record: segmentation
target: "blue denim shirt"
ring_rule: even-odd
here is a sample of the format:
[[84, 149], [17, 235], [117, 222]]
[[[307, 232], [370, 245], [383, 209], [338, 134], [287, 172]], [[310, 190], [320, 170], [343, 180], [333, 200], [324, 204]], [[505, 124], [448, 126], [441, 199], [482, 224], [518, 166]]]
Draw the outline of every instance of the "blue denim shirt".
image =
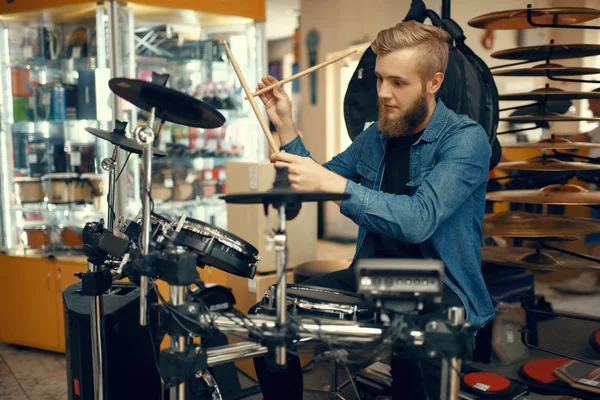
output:
[[[349, 180], [344, 191], [352, 196], [341, 202], [340, 212], [355, 222], [359, 227], [355, 258], [365, 258], [371, 256], [374, 250], [371, 238], [375, 235], [381, 233], [409, 243], [418, 243], [425, 258], [441, 259], [446, 267], [445, 283], [459, 296], [465, 306], [468, 322], [481, 326], [493, 317], [494, 309], [481, 273], [482, 224], [485, 210], [486, 189], [491, 151], [486, 133], [480, 125], [463, 115], [457, 115], [438, 100], [431, 120], [420, 138], [412, 145], [410, 153], [410, 178], [408, 184], [411, 196], [383, 193], [380, 189], [385, 167], [384, 158], [388, 137], [379, 131], [377, 124], [373, 124], [357, 137], [349, 147], [323, 166]], [[299, 137], [280, 149], [301, 156], [311, 156]]]

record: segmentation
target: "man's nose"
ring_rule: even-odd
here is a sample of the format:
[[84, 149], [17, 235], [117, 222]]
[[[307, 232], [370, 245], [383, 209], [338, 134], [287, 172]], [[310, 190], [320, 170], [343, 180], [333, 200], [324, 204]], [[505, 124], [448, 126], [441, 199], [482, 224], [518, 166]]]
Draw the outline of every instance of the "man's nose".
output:
[[391, 92], [389, 89], [389, 84], [388, 84], [384, 81], [380, 83], [378, 90], [378, 97], [381, 99], [387, 99], [391, 98]]

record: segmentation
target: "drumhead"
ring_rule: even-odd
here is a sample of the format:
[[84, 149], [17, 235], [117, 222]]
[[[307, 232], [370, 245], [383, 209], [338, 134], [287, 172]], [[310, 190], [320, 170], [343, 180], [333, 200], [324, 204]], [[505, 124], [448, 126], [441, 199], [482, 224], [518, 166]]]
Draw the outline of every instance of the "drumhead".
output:
[[309, 300], [314, 302], [331, 303], [346, 305], [357, 305], [361, 304], [360, 298], [351, 292], [315, 286], [291, 285], [287, 285], [287, 296], [299, 299]]
[[220, 242], [226, 245], [230, 246], [246, 255], [257, 258], [259, 252], [255, 247], [241, 238], [234, 234], [207, 223], [191, 218], [187, 218], [183, 226], [182, 230], [188, 230], [201, 235], [212, 236]]

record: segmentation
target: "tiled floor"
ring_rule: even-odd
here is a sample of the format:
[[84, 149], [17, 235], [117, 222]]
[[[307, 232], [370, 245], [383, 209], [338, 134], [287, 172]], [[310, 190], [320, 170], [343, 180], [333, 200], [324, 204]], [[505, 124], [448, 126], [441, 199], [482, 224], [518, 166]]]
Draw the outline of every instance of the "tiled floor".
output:
[[[64, 355], [0, 343], [0, 400], [62, 400], [67, 399], [66, 375], [66, 364]], [[546, 296], [547, 300], [551, 302], [557, 311], [571, 312], [598, 316], [598, 304], [600, 304], [600, 294], [591, 296], [566, 296], [557, 294], [548, 283], [536, 283], [537, 292]], [[328, 242], [319, 242], [317, 254], [319, 259], [351, 259], [354, 249], [354, 244], [340, 244]], [[305, 378], [305, 386], [320, 387], [327, 384], [329, 378], [326, 365], [321, 365], [316, 369], [309, 372]], [[324, 398], [323, 395], [311, 394], [306, 393], [305, 399], [313, 399]], [[253, 383], [246, 378], [240, 377], [242, 386], [247, 387]], [[349, 400], [353, 398], [350, 386], [343, 392]], [[260, 399], [261, 395], [254, 395], [250, 399]], [[341, 380], [345, 373], [341, 372]]]

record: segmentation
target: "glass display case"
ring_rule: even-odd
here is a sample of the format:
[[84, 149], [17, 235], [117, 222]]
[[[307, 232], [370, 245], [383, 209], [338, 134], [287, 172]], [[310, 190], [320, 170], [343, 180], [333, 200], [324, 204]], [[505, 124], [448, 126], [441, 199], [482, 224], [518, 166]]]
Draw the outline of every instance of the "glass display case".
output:
[[[214, 129], [201, 129], [165, 122], [162, 126], [157, 122], [155, 132], [159, 132], [156, 145], [169, 154], [163, 158], [154, 158], [152, 176], [152, 196], [154, 211], [166, 217], [174, 218], [185, 215], [226, 229], [226, 204], [218, 198], [227, 191], [225, 165], [228, 160], [237, 159], [259, 160], [267, 157], [266, 143], [258, 121], [249, 104], [244, 98], [243, 90], [221, 41], [226, 41], [249, 84], [256, 84], [264, 72], [266, 65], [264, 23], [249, 18], [190, 10], [176, 10], [130, 2], [122, 6], [119, 13], [120, 26], [127, 26], [120, 53], [127, 77], [150, 81], [153, 73], [169, 74], [168, 87], [190, 95], [217, 109], [226, 119], [224, 126]], [[139, 185], [134, 183], [139, 182], [140, 156], [131, 156], [128, 162], [126, 182], [122, 182], [123, 193], [127, 193], [125, 212], [129, 215], [135, 215], [141, 207]], [[135, 108], [125, 102], [121, 102], [122, 118], [128, 121], [132, 130], [137, 124], [145, 123], [148, 113]]]
[[98, 140], [84, 130], [87, 126], [106, 129], [111, 125], [112, 113], [109, 103], [108, 81], [110, 77], [106, 47], [106, 8], [102, 5], [88, 2], [81, 4], [13, 14], [0, 14], [0, 46], [1, 140], [0, 159], [3, 247], [12, 253], [78, 253], [83, 249], [82, 228], [87, 221], [105, 217], [106, 204], [104, 191], [107, 186], [107, 177], [102, 174], [101, 160], [108, 155], [108, 144]]
[[[11, 252], [52, 254], [76, 252], [81, 249], [81, 229], [86, 221], [107, 218], [108, 173], [102, 169], [102, 160], [117, 154], [115, 216], [135, 216], [140, 208], [140, 156], [119, 150], [113, 154], [113, 145], [84, 131], [89, 126], [112, 132], [116, 119], [127, 123], [126, 137], [132, 138], [131, 131], [147, 119], [147, 113], [111, 94], [107, 83], [112, 76], [151, 80], [152, 72], [170, 74], [167, 86], [200, 99], [219, 110], [227, 119], [219, 129], [198, 129], [166, 122], [160, 127], [156, 145], [169, 153], [167, 157], [153, 160], [153, 210], [169, 218], [184, 215], [226, 228], [226, 205], [217, 197], [226, 192], [225, 162], [237, 158], [255, 160], [266, 159], [267, 151], [264, 136], [248, 102], [243, 99], [242, 89], [222, 45], [226, 39], [250, 86], [266, 73], [264, 24], [253, 16], [264, 15], [264, 0], [227, 0], [217, 4], [198, 4], [177, 0], [169, 2], [170, 8], [158, 6], [159, 0], [141, 0], [137, 3], [89, 2], [32, 10], [37, 3], [40, 8], [73, 1], [33, 1], [20, 3], [29, 9], [16, 13], [6, 13], [7, 5], [0, 6], [0, 123], [0, 174], [3, 248]], [[177, 9], [178, 6], [204, 8], [210, 11]]]

